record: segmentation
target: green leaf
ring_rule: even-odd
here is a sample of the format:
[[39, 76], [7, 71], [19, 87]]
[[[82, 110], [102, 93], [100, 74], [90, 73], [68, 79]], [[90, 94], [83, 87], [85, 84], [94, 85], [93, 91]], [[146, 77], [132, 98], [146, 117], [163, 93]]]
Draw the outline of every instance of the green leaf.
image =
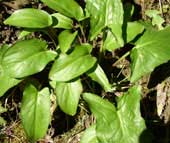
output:
[[121, 46], [123, 46], [122, 32], [123, 16], [123, 8], [121, 0], [86, 0], [86, 8], [90, 14], [90, 22], [91, 26], [90, 33], [90, 39], [92, 40], [101, 32], [103, 28], [107, 27], [111, 28], [111, 29], [114, 34], [116, 38], [116, 39]]
[[1, 71], [0, 74], [0, 82], [1, 80], [0, 85], [0, 97], [4, 95], [7, 90], [8, 90], [22, 81], [22, 79], [18, 79], [12, 78], [8, 75], [5, 73], [3, 72], [5, 71]]
[[117, 41], [116, 38], [113, 33], [109, 30], [106, 32], [106, 38], [103, 43], [103, 47], [106, 51], [107, 50], [111, 52], [116, 49], [121, 47]]
[[77, 19], [78, 20], [80, 20], [84, 18], [84, 15], [83, 10], [77, 2], [73, 0], [56, 0], [58, 1], [54, 0], [40, 0], [44, 3], [49, 7], [57, 11], [66, 16]]
[[4, 24], [8, 24], [14, 26], [22, 27], [27, 28], [43, 28], [48, 27], [52, 25], [52, 17], [46, 12], [42, 10], [30, 8], [26, 8], [24, 9], [16, 10], [11, 16], [4, 21]]
[[130, 89], [129, 90], [129, 91], [122, 96], [118, 98], [117, 105], [117, 110], [116, 108], [112, 103], [106, 100], [105, 100], [98, 96], [90, 93], [84, 93], [83, 96], [84, 100], [89, 104], [90, 109], [96, 118], [96, 131], [97, 139], [102, 143], [140, 143], [139, 138], [142, 132], [144, 131], [145, 127], [145, 123], [140, 114], [140, 90], [138, 87], [134, 87]]
[[103, 87], [106, 92], [108, 92], [112, 90], [112, 88], [108, 80], [108, 79], [103, 70], [100, 66], [101, 65], [97, 65], [96, 69], [90, 73], [88, 73], [88, 77], [89, 75], [92, 79], [93, 80], [97, 82]]
[[0, 82], [1, 80], [0, 85], [0, 97], [9, 89], [16, 85], [23, 80], [19, 79], [21, 80], [18, 79], [12, 78], [4, 71], [2, 64], [2, 60], [4, 56], [4, 55], [6, 52], [10, 47], [7, 45], [3, 45], [0, 49]]
[[71, 29], [73, 28], [73, 21], [69, 18], [59, 13], [55, 13], [51, 15], [53, 19], [53, 25], [51, 25], [55, 28]]
[[132, 73], [131, 78], [131, 82], [135, 82], [136, 81], [142, 76], [148, 73], [153, 71], [155, 67], [156, 67], [166, 62], [170, 59], [170, 42], [169, 38], [170, 32], [170, 27], [168, 27], [163, 30], [159, 31], [157, 31], [149, 30], [145, 32], [143, 36], [136, 42], [136, 45], [131, 52], [132, 66], [131, 64]]
[[31, 31], [24, 30], [20, 32], [18, 38], [19, 39], [20, 39], [32, 33]]
[[80, 95], [81, 94], [83, 90], [82, 85], [80, 80], [75, 80], [77, 81], [65, 82], [57, 82], [56, 85], [55, 92], [56, 90], [57, 100], [58, 104], [62, 111], [72, 116], [76, 114], [77, 109], [79, 101]]
[[152, 18], [152, 25], [155, 26], [155, 25], [159, 27], [158, 28], [159, 30], [163, 29], [163, 28], [162, 24], [166, 21], [158, 14], [160, 14], [162, 13], [156, 10], [148, 10], [144, 13], [151, 18]]
[[96, 136], [96, 125], [95, 124], [86, 129], [82, 136], [81, 135], [80, 143], [99, 143]]
[[31, 39], [33, 40], [28, 40], [20, 41], [15, 44], [7, 50], [3, 56], [1, 63], [3, 69], [5, 74], [7, 74], [14, 78], [21, 78], [34, 74], [43, 70], [47, 64], [51, 61], [56, 57], [56, 53], [47, 49], [47, 45], [45, 41], [43, 41], [36, 39]]
[[144, 31], [144, 26], [140, 23], [137, 21], [133, 21], [135, 22], [128, 22], [127, 25], [127, 40], [126, 38], [127, 43], [131, 41], [138, 35]]
[[96, 62], [96, 58], [92, 57], [89, 53], [90, 50], [91, 52], [92, 46], [88, 44], [83, 44], [85, 45], [77, 46], [76, 46], [72, 53], [68, 55], [62, 54], [60, 54], [59, 58], [55, 60], [54, 64], [53, 65], [51, 71], [50, 69], [49, 77], [51, 80], [60, 81], [68, 81], [73, 79], [81, 75], [87, 71], [91, 68], [93, 67]]
[[50, 96], [49, 89], [47, 88], [42, 89], [41, 91], [37, 91], [37, 90], [33, 85], [29, 84], [25, 89], [23, 95], [23, 97], [21, 107], [21, 118], [24, 129], [28, 137], [31, 141], [36, 141], [39, 139], [44, 137], [47, 131], [50, 121]]
[[61, 32], [58, 37], [59, 44], [60, 50], [64, 53], [66, 53], [71, 46], [72, 43], [77, 35], [77, 31], [73, 32], [75, 33], [70, 33], [72, 32], [68, 30], [65, 30]]

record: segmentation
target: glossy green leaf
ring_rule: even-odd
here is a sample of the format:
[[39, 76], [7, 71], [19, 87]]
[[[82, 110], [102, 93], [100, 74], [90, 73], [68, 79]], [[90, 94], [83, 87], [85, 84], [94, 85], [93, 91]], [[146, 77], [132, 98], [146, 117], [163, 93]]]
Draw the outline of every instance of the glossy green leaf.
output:
[[85, 45], [77, 46], [76, 46], [72, 53], [68, 55], [62, 54], [60, 54], [59, 58], [55, 60], [54, 64], [53, 65], [51, 71], [50, 69], [49, 77], [51, 80], [60, 81], [68, 81], [73, 79], [79, 76], [87, 71], [91, 68], [93, 67], [96, 62], [96, 58], [92, 57], [89, 53], [89, 52], [92, 48], [92, 46], [87, 44], [83, 44]]
[[82, 9], [75, 0], [68, 0], [70, 1], [66, 0], [40, 0], [44, 3], [49, 7], [57, 11], [66, 16], [77, 19], [77, 20], [81, 20], [84, 16], [83, 10]]
[[26, 133], [26, 134], [31, 141], [36, 141], [39, 139], [44, 137], [47, 131], [50, 121], [51, 117], [50, 112], [50, 96], [49, 89], [47, 88], [42, 89], [41, 91], [37, 91], [37, 90], [34, 86], [30, 84], [31, 85], [26, 86], [25, 90], [24, 90], [22, 102], [21, 107], [21, 118], [24, 129]]
[[159, 31], [157, 31], [149, 30], [145, 32], [143, 36], [136, 42], [136, 45], [131, 52], [132, 65], [131, 68], [132, 69], [131, 82], [135, 82], [137, 80], [142, 76], [148, 73], [153, 71], [155, 67], [156, 67], [166, 62], [170, 59], [170, 42], [169, 38], [170, 32], [170, 27], [168, 27], [163, 30]]
[[51, 61], [56, 57], [56, 53], [47, 49], [47, 45], [45, 41], [43, 41], [36, 39], [31, 39], [33, 40], [28, 40], [20, 41], [15, 44], [7, 50], [3, 56], [1, 63], [3, 69], [5, 73], [6, 74], [7, 74], [14, 78], [20, 78], [34, 74], [43, 70], [47, 64]]
[[138, 35], [144, 31], [144, 26], [140, 23], [136, 21], [132, 22], [128, 22], [127, 25], [127, 40], [126, 38], [127, 43], [131, 41]]
[[58, 37], [59, 45], [60, 50], [64, 53], [66, 53], [71, 46], [72, 43], [77, 35], [77, 31], [73, 32], [75, 33], [70, 33], [72, 32], [68, 30], [65, 30], [61, 32]]
[[110, 84], [108, 79], [102, 68], [101, 69], [100, 65], [97, 65], [96, 69], [87, 75], [90, 76], [92, 79], [93, 80], [97, 82], [103, 87], [106, 92], [108, 92], [112, 90], [111, 84]]
[[82, 85], [80, 80], [75, 80], [77, 81], [65, 82], [57, 82], [56, 85], [55, 91], [57, 96], [57, 100], [58, 104], [62, 111], [66, 113], [67, 114], [72, 116], [76, 114], [77, 109], [79, 101], [80, 95], [82, 91], [83, 90]]
[[103, 43], [103, 47], [106, 51], [107, 50], [111, 52], [116, 49], [121, 47], [115, 37], [113, 33], [109, 30], [108, 30], [106, 34], [106, 38]]
[[86, 129], [82, 136], [81, 135], [80, 143], [99, 143], [96, 136], [96, 125], [95, 124]]
[[11, 77], [2, 71], [1, 70], [0, 77], [0, 97], [4, 95], [7, 90], [8, 92], [8, 90], [16, 85], [22, 81], [22, 79], [16, 79]]
[[26, 8], [24, 9], [16, 10], [11, 16], [4, 21], [4, 24], [8, 24], [14, 26], [22, 27], [27, 28], [43, 28], [48, 27], [52, 25], [52, 17], [46, 12], [42, 10], [30, 8]]
[[4, 95], [5, 92], [12, 87], [16, 85], [20, 82], [21, 82], [21, 78], [20, 80], [18, 79], [13, 78], [8, 75], [4, 70], [2, 64], [2, 60], [4, 56], [4, 55], [6, 52], [10, 47], [7, 45], [3, 45], [0, 49], [0, 96]]
[[123, 46], [122, 30], [123, 18], [123, 8], [121, 0], [86, 0], [86, 8], [90, 14], [90, 23], [91, 27], [90, 32], [90, 39], [92, 40], [101, 32], [103, 28], [107, 27], [111, 28], [111, 29], [114, 34], [116, 38], [116, 39], [121, 46]]
[[84, 100], [89, 104], [90, 109], [96, 118], [96, 131], [97, 139], [102, 143], [140, 143], [139, 138], [142, 132], [144, 131], [145, 127], [145, 123], [140, 114], [140, 90], [138, 87], [134, 87], [130, 89], [129, 90], [129, 91], [122, 96], [118, 97], [117, 104], [117, 108], [110, 102], [96, 95], [89, 93], [84, 93], [83, 96]]
[[53, 25], [51, 25], [55, 28], [71, 29], [73, 28], [73, 23], [72, 19], [69, 18], [59, 13], [55, 13], [51, 15], [53, 19]]

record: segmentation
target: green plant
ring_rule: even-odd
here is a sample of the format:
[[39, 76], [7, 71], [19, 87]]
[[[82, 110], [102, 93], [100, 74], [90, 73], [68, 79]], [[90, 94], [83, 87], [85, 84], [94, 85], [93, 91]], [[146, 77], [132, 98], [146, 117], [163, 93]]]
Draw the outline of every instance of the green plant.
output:
[[[82, 137], [82, 143], [88, 138], [88, 142], [115, 143], [135, 143], [139, 142], [139, 137], [146, 128], [144, 121], [140, 114], [140, 87], [136, 85], [132, 87], [120, 97], [116, 97], [116, 104], [96, 95], [92, 92], [94, 87], [92, 87], [91, 93], [82, 93], [84, 89], [81, 81], [88, 76], [95, 82], [101, 85], [105, 92], [114, 92], [116, 87], [114, 83], [109, 82], [104, 70], [102, 69], [101, 64], [106, 51], [112, 52], [116, 49], [123, 47], [129, 43], [133, 46], [132, 50], [128, 51], [123, 58], [130, 55], [131, 59], [131, 75], [125, 78], [134, 85], [144, 75], [153, 71], [155, 67], [170, 60], [170, 40], [169, 42], [170, 27], [167, 27], [162, 30], [158, 30], [150, 26], [141, 21], [132, 21], [133, 8], [130, 8], [120, 0], [86, 0], [84, 10], [75, 0], [66, 1], [68, 0], [40, 0], [50, 8], [54, 10], [52, 14], [39, 9], [27, 8], [16, 11], [3, 23], [24, 28], [19, 36], [20, 40], [11, 46], [7, 45], [3, 45], [0, 49], [0, 96], [4, 95], [6, 91], [22, 82], [26, 83], [23, 93], [21, 112], [21, 119], [26, 133], [30, 141], [34, 142], [41, 138], [43, 138], [47, 131], [51, 116], [50, 109], [50, 97], [55, 94], [58, 105], [62, 111], [71, 116], [75, 115], [77, 111], [79, 101], [81, 94], [83, 99], [87, 102], [91, 111], [96, 118], [96, 124], [89, 128]], [[47, 71], [49, 79], [48, 81], [49, 85], [44, 85], [40, 83], [35, 83], [31, 81], [31, 76], [42, 71]], [[29, 34], [38, 30], [49, 37], [53, 43], [53, 47], [48, 47], [47, 41], [34, 38], [30, 39], [24, 38]], [[92, 55], [92, 52], [97, 49], [98, 55]]]

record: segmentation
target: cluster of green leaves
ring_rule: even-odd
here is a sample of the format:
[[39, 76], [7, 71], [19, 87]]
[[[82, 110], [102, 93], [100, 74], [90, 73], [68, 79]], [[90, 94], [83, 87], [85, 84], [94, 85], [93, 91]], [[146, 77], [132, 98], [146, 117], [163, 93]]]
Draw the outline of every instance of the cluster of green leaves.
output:
[[[7, 45], [3, 45], [0, 49], [0, 96], [4, 95], [6, 91], [33, 75], [47, 69], [49, 70], [49, 84], [52, 87], [45, 87], [41, 89], [31, 82], [27, 82], [23, 92], [23, 96], [21, 110], [21, 119], [26, 133], [29, 139], [34, 142], [41, 138], [45, 135], [51, 120], [50, 105], [50, 97], [51, 96], [50, 88], [52, 88], [56, 96], [57, 104], [63, 112], [72, 116], [76, 114], [81, 93], [83, 98], [88, 104], [91, 111], [96, 118], [96, 124], [86, 130], [81, 139], [81, 143], [114, 143], [138, 143], [140, 135], [146, 127], [144, 121], [141, 117], [140, 112], [140, 87], [136, 86], [130, 88], [128, 92], [117, 98], [117, 106], [99, 96], [92, 93], [83, 93], [83, 87], [81, 81], [81, 76], [88, 76], [94, 81], [99, 83], [105, 92], [113, 92], [113, 87], [107, 78], [104, 71], [100, 65], [101, 58], [92, 56], [92, 51], [98, 46], [90, 43], [95, 43], [98, 37], [102, 37], [102, 43], [100, 43], [100, 53], [107, 51], [111, 52], [118, 48], [122, 47], [128, 43], [135, 45], [130, 52], [131, 62], [131, 74], [129, 80], [133, 84], [144, 75], [153, 71], [155, 67], [170, 60], [170, 46], [169, 41], [170, 27], [167, 27], [162, 30], [158, 30], [154, 28], [147, 27], [144, 22], [136, 21], [132, 21], [131, 17], [133, 13], [133, 6], [128, 4], [123, 5], [122, 0], [86, 0], [84, 9], [74, 0], [45, 0], [40, 0], [55, 12], [51, 14], [43, 10], [29, 8], [21, 9], [16, 11], [8, 18], [3, 22], [6, 24], [23, 28], [19, 36], [19, 40], [12, 46]], [[50, 49], [46, 41], [34, 38], [27, 40], [23, 40], [25, 36], [35, 31], [40, 31], [49, 36], [53, 43], [54, 47]]]

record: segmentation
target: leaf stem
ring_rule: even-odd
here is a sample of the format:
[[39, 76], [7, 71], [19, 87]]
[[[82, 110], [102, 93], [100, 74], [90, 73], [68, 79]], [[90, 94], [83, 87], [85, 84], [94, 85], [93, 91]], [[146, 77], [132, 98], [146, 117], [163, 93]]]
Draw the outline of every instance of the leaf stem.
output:
[[125, 58], [130, 54], [130, 51], [127, 52], [114, 63], [111, 65], [114, 66], [116, 65]]
[[83, 28], [81, 24], [79, 24], [79, 27], [83, 38], [83, 42], [86, 43], [87, 42], [85, 34], [83, 30]]

